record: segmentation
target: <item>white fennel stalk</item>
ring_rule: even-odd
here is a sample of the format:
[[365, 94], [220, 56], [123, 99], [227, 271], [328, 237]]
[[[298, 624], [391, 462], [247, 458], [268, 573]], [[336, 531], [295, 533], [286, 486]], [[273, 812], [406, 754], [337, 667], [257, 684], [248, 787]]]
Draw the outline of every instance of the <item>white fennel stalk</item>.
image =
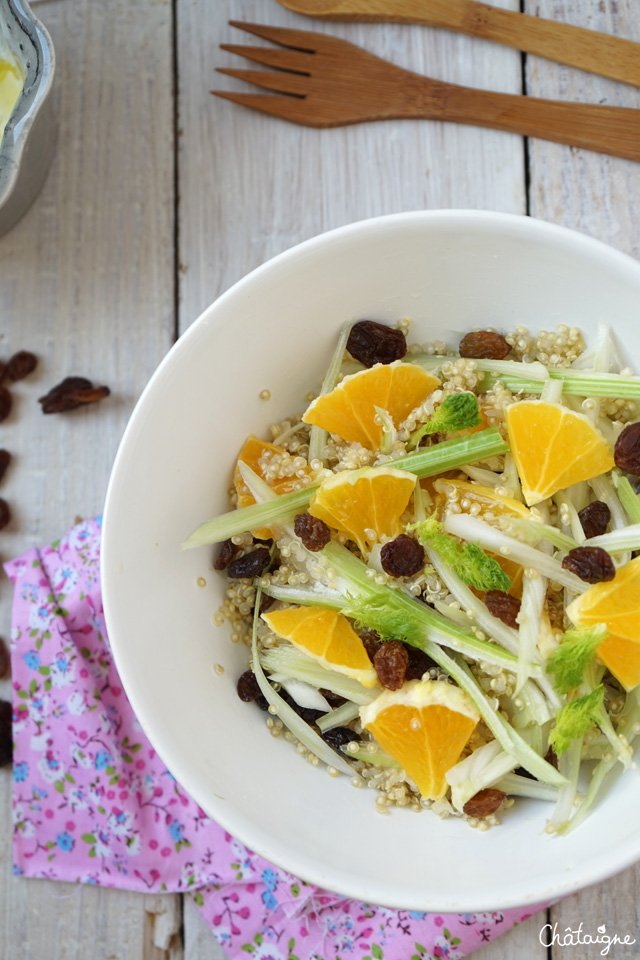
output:
[[[331, 392], [337, 384], [340, 374], [347, 342], [353, 323], [348, 323], [341, 330], [331, 362], [327, 371], [320, 390], [321, 395]], [[328, 432], [314, 425], [310, 428], [310, 435], [308, 461], [310, 465], [313, 460], [319, 460], [325, 466], [324, 451], [328, 437]]]

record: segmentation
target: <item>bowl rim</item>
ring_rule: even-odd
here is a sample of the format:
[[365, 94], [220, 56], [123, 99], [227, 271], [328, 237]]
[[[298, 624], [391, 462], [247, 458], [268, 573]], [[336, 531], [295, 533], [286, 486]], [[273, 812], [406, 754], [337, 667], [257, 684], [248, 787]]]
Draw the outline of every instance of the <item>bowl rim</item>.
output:
[[[25, 76], [25, 83], [0, 139], [0, 209], [14, 189], [22, 157], [29, 134], [52, 88], [55, 72], [55, 54], [52, 40], [46, 28], [24, 0], [4, 0], [8, 10], [22, 34], [28, 36], [35, 49], [37, 60], [31, 82]], [[7, 134], [12, 132], [19, 128], [16, 136], [10, 140]], [[14, 55], [19, 56], [13, 48]]]
[[[103, 518], [101, 581], [105, 619], [114, 660], [133, 710], [158, 754], [183, 788], [200, 806], [214, 812], [209, 815], [227, 831], [251, 849], [289, 872], [327, 889], [357, 900], [363, 899], [397, 909], [419, 909], [391, 897], [380, 899], [363, 897], [352, 889], [346, 889], [339, 867], [331, 872], [326, 866], [322, 880], [310, 876], [308, 858], [303, 854], [288, 855], [288, 863], [281, 864], [281, 850], [262, 833], [260, 843], [246, 833], [244, 823], [239, 823], [229, 806], [216, 803], [216, 798], [204, 794], [197, 782], [197, 775], [183, 766], [180, 756], [153, 739], [152, 727], [143, 702], [142, 683], [121, 673], [120, 641], [109, 631], [112, 605], [111, 580], [111, 514], [120, 468], [132, 439], [144, 420], [147, 401], [168, 365], [211, 321], [213, 315], [249, 283], [283, 262], [305, 256], [317, 247], [376, 228], [424, 221], [444, 225], [471, 221], [541, 238], [562, 239], [576, 250], [596, 252], [603, 261], [622, 268], [636, 280], [640, 292], [640, 262], [604, 242], [564, 226], [524, 215], [485, 210], [455, 208], [413, 211], [383, 215], [355, 221], [321, 233], [292, 246], [264, 262], [235, 282], [203, 310], [173, 345], [159, 364], [139, 397], [124, 432], [114, 460], [106, 495]], [[542, 905], [542, 901], [555, 901], [608, 878], [640, 860], [640, 833], [636, 844], [618, 850], [615, 857], [603, 855], [587, 864], [578, 881], [570, 876], [560, 877], [542, 893], [540, 889], [525, 895], [520, 885], [501, 895], [499, 904], [479, 891], [473, 902], [461, 901], [457, 903], [438, 901], [426, 908], [430, 911], [449, 912], [472, 912]]]

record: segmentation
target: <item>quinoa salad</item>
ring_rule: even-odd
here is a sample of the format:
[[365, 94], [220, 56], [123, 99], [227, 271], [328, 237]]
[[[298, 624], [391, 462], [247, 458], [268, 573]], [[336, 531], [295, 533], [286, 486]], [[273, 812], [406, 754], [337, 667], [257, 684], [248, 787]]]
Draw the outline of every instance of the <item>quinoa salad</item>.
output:
[[331, 776], [347, 776], [354, 788], [373, 790], [375, 810], [385, 814], [396, 806], [463, 818], [475, 829], [488, 830], [522, 797], [544, 803], [546, 833], [562, 835], [578, 827], [620, 771], [635, 767], [632, 750], [640, 725], [640, 380], [620, 357], [607, 323], [587, 345], [579, 329], [561, 324], [555, 331], [475, 329], [450, 342], [410, 343], [411, 321], [403, 319], [393, 324], [364, 319], [347, 324], [340, 333], [328, 367], [296, 413], [271, 426], [268, 439], [247, 437], [234, 465], [229, 512], [201, 524], [182, 545], [188, 548], [214, 544], [213, 566], [227, 581], [224, 603], [212, 616], [215, 626], [230, 626], [232, 642], [247, 646], [247, 669], [234, 681], [247, 709], [262, 710], [270, 735]]

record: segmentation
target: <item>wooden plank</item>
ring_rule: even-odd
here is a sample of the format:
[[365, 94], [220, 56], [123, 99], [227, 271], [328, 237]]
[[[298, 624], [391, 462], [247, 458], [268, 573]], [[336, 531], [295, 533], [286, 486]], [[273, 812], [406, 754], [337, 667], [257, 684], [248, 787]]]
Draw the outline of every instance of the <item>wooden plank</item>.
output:
[[[403, 121], [321, 131], [306, 129], [260, 115], [210, 97], [210, 88], [241, 89], [244, 85], [215, 73], [216, 66], [244, 65], [216, 48], [223, 42], [255, 42], [227, 25], [230, 18], [325, 32], [344, 37], [406, 67], [446, 80], [510, 92], [521, 92], [521, 62], [518, 53], [450, 33], [404, 26], [325, 23], [293, 15], [272, 3], [250, 0], [213, 4], [205, 0], [178, 0], [180, 259], [180, 331], [184, 330], [215, 297], [258, 264], [300, 241], [328, 229], [363, 218], [410, 209], [454, 207], [486, 208], [521, 213], [525, 211], [523, 142], [516, 136], [452, 125]], [[189, 960], [220, 960], [224, 956], [194, 908], [185, 904], [185, 957]], [[517, 0], [508, 0], [503, 4], [517, 10]]]
[[[532, 140], [529, 145], [530, 165], [530, 214], [585, 232], [637, 257], [640, 252], [640, 230], [637, 214], [640, 202], [640, 166], [630, 162]], [[636, 898], [640, 873], [637, 867], [568, 899], [553, 909], [552, 920], [561, 931], [576, 928], [582, 920], [585, 931], [595, 935], [598, 926], [604, 923], [610, 933], [627, 934], [640, 943], [640, 922]], [[529, 57], [527, 64], [527, 90], [531, 95], [639, 108], [640, 90]], [[554, 18], [640, 41], [640, 24], [635, 0], [620, 0], [611, 3], [600, 0], [526, 0], [527, 12]], [[594, 945], [553, 947], [554, 960], [568, 960], [579, 953], [581, 960], [595, 960], [602, 948]], [[619, 959], [637, 957], [637, 945], [611, 948]]]
[[[517, 52], [448, 32], [394, 25], [327, 23], [292, 14], [276, 5], [255, 0], [238, 0], [232, 5], [198, 0], [178, 0], [179, 125], [181, 130], [179, 159], [181, 292], [180, 323], [182, 331], [218, 294], [260, 263], [301, 240], [351, 221], [401, 210], [450, 207], [487, 208], [524, 213], [523, 144], [519, 137], [470, 127], [417, 121], [384, 122], [320, 131], [295, 126], [211, 97], [210, 88], [246, 89], [246, 84], [215, 73], [215, 66], [244, 66], [240, 59], [217, 49], [221, 42], [255, 42], [226, 23], [232, 18], [319, 31], [347, 38], [388, 59], [436, 78], [518, 93], [521, 87], [521, 62]], [[506, 0], [505, 4], [516, 10], [518, 0]]]
[[[60, 535], [78, 515], [91, 516], [101, 511], [112, 461], [127, 418], [148, 377], [172, 342], [174, 330], [172, 20], [170, 0], [139, 0], [133, 8], [126, 0], [77, 0], [40, 6], [38, 11], [52, 33], [58, 60], [56, 98], [59, 120], [58, 152], [43, 192], [22, 222], [0, 240], [0, 356], [28, 347], [40, 356], [38, 372], [15, 388], [14, 412], [2, 427], [1, 442], [15, 457], [2, 488], [13, 508], [14, 518], [0, 540], [3, 560]], [[10, 772], [0, 771], [0, 808], [5, 829], [0, 833], [0, 956], [5, 960], [25, 957], [73, 960], [137, 959], [143, 957], [147, 900], [142, 896], [89, 887], [75, 888], [42, 881], [22, 881], [11, 877], [10, 820]], [[97, 407], [55, 417], [43, 417], [35, 400], [69, 373], [83, 375], [111, 387], [114, 395]], [[0, 634], [9, 635], [11, 590], [5, 577], [0, 582]], [[10, 696], [9, 684], [3, 683], [0, 696]]]
[[539, 934], [541, 928], [547, 921], [546, 910], [529, 918], [524, 922], [477, 951], [474, 955], [479, 960], [547, 960], [547, 949], [540, 943]]

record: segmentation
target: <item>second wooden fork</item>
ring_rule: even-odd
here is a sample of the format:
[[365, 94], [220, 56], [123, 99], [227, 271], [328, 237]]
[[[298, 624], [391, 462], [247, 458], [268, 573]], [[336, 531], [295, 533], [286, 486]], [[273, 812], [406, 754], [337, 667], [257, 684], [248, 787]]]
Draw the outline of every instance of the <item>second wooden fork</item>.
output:
[[222, 49], [275, 69], [267, 71], [218, 68], [219, 72], [284, 95], [255, 94], [213, 90], [215, 95], [274, 116], [311, 127], [332, 127], [374, 120], [406, 118], [448, 121], [486, 127], [544, 139], [638, 161], [640, 157], [640, 111], [627, 108], [553, 101], [480, 90], [434, 80], [396, 66], [342, 39], [312, 32], [231, 21], [232, 25], [279, 45], [278, 47], [221, 45]]

